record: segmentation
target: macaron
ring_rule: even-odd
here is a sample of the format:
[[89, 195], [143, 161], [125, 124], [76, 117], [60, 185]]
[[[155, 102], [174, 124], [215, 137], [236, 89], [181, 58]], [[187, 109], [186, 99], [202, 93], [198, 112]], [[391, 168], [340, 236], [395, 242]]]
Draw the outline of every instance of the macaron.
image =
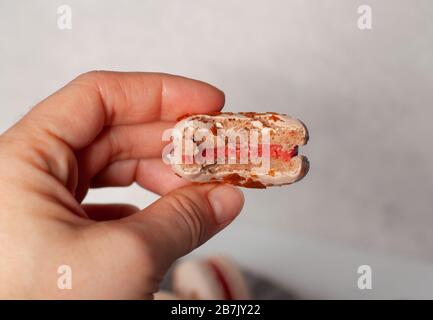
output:
[[182, 299], [201, 300], [246, 300], [250, 299], [250, 293], [245, 279], [240, 269], [231, 259], [221, 256], [216, 256], [204, 259], [196, 260], [188, 260], [179, 262], [175, 267], [173, 271], [172, 282], [173, 292]]

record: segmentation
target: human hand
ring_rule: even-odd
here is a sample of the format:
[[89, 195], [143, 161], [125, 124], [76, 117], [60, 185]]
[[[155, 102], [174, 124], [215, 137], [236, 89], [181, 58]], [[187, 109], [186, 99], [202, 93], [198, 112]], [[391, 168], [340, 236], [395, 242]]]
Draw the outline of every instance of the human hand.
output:
[[[232, 221], [243, 206], [243, 195], [237, 188], [226, 185], [191, 185], [174, 175], [160, 158], [164, 144], [161, 140], [162, 131], [173, 126], [176, 118], [185, 113], [203, 113], [221, 110], [225, 98], [222, 92], [205, 83], [171, 75], [139, 73], [91, 72], [80, 76], [60, 90], [40, 103], [0, 137], [0, 297], [9, 299], [22, 298], [51, 299], [152, 298], [170, 264], [206, 241]], [[89, 187], [127, 186], [134, 182], [163, 196], [143, 211], [129, 205], [81, 205]], [[70, 265], [72, 273], [72, 290], [58, 289], [58, 268], [62, 265]]]

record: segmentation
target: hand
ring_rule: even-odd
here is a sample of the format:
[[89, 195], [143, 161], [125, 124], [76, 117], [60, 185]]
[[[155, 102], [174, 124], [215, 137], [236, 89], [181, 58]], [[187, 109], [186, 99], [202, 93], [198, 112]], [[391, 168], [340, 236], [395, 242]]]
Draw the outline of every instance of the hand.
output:
[[[190, 185], [172, 173], [170, 168], [161, 161], [161, 154], [164, 144], [161, 140], [162, 131], [173, 126], [176, 118], [187, 113], [203, 113], [221, 110], [224, 103], [224, 94], [208, 84], [181, 77], [161, 74], [102, 72], [91, 72], [82, 75], [39, 104], [0, 137], [0, 298], [66, 298], [109, 298], [113, 299], [134, 298], [152, 298], [170, 264], [199, 246], [231, 222], [242, 208], [244, 199], [239, 189], [226, 185]], [[81, 205], [89, 187], [127, 186], [134, 182], [163, 197], [142, 211], [130, 205]], [[72, 273], [72, 289], [61, 290], [58, 286], [58, 268], [63, 265], [70, 266]]]

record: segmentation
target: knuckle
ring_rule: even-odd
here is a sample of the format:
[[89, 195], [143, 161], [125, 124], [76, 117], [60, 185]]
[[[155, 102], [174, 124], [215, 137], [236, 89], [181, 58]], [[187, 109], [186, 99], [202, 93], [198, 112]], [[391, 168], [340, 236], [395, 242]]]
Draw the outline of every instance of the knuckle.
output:
[[88, 80], [92, 80], [99, 76], [102, 72], [102, 71], [95, 70], [91, 70], [83, 73], [77, 76], [76, 80], [84, 80], [84, 81]]
[[110, 154], [112, 158], [112, 160], [117, 160], [116, 157], [117, 157], [120, 150], [119, 142], [118, 141], [117, 136], [114, 131], [116, 129], [107, 129], [106, 132], [107, 141], [109, 146], [110, 152]]
[[191, 196], [184, 193], [177, 193], [173, 193], [173, 194], [169, 196], [169, 204], [173, 209], [179, 216], [181, 223], [184, 227], [188, 229], [190, 236], [190, 248], [191, 250], [204, 242], [207, 231], [204, 210], [200, 200], [194, 199]]
[[129, 159], [133, 159], [132, 154], [132, 149], [130, 144], [128, 140], [128, 128], [117, 126], [119, 127], [112, 128], [107, 130], [107, 135], [108, 143], [110, 147], [110, 152], [112, 161], [119, 160]]
[[99, 90], [99, 85], [103, 71], [98, 71], [94, 70], [96, 71], [90, 71], [83, 73], [79, 75], [74, 79], [71, 81], [70, 85], [82, 87], [94, 90]]
[[91, 70], [93, 71], [88, 71], [77, 76], [72, 82], [72, 84], [75, 84], [92, 88], [97, 89], [98, 89], [100, 85], [104, 80], [105, 76], [109, 73], [107, 71], [95, 70]]

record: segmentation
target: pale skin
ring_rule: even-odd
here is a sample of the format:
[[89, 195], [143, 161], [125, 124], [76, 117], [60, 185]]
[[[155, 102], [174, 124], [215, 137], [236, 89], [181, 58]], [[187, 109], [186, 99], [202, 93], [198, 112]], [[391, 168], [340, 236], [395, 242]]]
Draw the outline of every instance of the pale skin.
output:
[[[161, 152], [166, 142], [161, 141], [162, 131], [171, 127], [179, 116], [188, 113], [206, 113], [220, 110], [224, 103], [224, 93], [206, 83], [172, 75], [148, 73], [122, 73], [97, 71], [81, 75], [36, 106], [16, 124], [0, 136], [0, 298], [11, 299], [151, 299], [158, 290], [162, 277], [173, 262], [201, 245], [226, 226], [239, 214], [244, 202], [242, 192], [237, 188], [223, 184], [192, 185], [173, 174], [170, 168], [161, 161]], [[128, 204], [84, 205], [82, 201], [90, 188], [126, 186], [135, 182], [145, 189], [161, 195], [160, 199], [142, 210]], [[58, 267], [66, 264], [72, 269], [72, 290], [61, 290], [58, 286]]]

